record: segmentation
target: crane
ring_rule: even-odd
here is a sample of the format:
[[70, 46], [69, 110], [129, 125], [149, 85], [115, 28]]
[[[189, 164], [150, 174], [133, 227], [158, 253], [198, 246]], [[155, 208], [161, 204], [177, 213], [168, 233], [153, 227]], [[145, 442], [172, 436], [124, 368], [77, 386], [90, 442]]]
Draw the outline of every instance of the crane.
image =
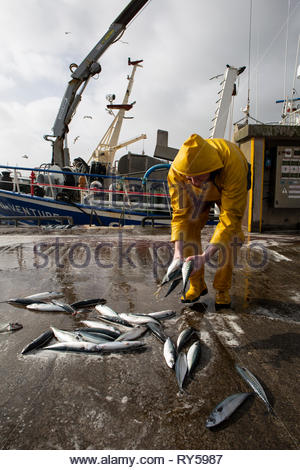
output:
[[142, 60], [132, 62], [129, 57], [128, 62], [129, 65], [133, 65], [132, 73], [128, 78], [129, 82], [121, 104], [112, 104], [115, 98], [115, 95], [108, 95], [107, 98], [110, 103], [107, 107], [108, 110], [117, 109], [119, 110], [109, 127], [91, 156], [89, 162], [92, 160], [99, 161], [107, 165], [112, 165], [113, 163], [114, 157], [117, 150], [141, 139], [145, 139], [147, 135], [143, 134], [138, 137], [127, 141], [119, 145], [118, 142], [122, 124], [125, 116], [125, 112], [131, 109], [135, 102], [128, 104], [129, 99], [131, 92], [137, 67], [141, 67]]
[[70, 156], [67, 141], [68, 127], [79, 103], [80, 103], [82, 94], [86, 87], [91, 77], [101, 72], [101, 66], [98, 62], [99, 59], [110, 45], [116, 41], [122, 34], [125, 30], [128, 24], [146, 4], [150, 0], [131, 0], [130, 2], [110, 26], [108, 30], [78, 67], [75, 63], [70, 65], [71, 77], [61, 103], [53, 128], [53, 135], [45, 135], [44, 138], [52, 143], [52, 163], [62, 167], [70, 165]]

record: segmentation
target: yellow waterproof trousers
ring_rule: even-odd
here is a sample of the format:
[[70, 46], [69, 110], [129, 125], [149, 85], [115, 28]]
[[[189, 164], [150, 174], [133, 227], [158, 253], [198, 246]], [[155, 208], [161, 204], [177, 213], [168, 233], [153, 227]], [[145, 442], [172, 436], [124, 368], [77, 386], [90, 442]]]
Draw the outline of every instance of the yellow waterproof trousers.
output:
[[[216, 269], [213, 286], [216, 290], [220, 291], [229, 290], [231, 286], [233, 266], [232, 253], [232, 244], [230, 243], [220, 245], [218, 256], [218, 261], [213, 260], [209, 260], [210, 265]], [[201, 232], [208, 219], [210, 207], [198, 216], [196, 221], [188, 222], [185, 227], [184, 237], [183, 254], [184, 258], [195, 255], [202, 254]], [[197, 298], [206, 287], [204, 276], [204, 265], [195, 275], [190, 277], [190, 289], [187, 293], [187, 299], [193, 300], [193, 298]]]

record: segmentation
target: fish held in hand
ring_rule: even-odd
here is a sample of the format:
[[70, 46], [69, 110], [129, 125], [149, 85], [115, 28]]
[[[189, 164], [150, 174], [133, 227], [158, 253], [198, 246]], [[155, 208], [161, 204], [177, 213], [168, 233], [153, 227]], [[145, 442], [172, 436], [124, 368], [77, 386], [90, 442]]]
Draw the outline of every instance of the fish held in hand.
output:
[[235, 410], [250, 396], [253, 394], [251, 393], [239, 393], [230, 396], [217, 405], [217, 406], [212, 412], [206, 421], [206, 427], [211, 428], [218, 425], [230, 417]]
[[268, 399], [264, 390], [262, 386], [258, 380], [246, 367], [240, 366], [236, 364], [235, 367], [237, 371], [240, 375], [248, 384], [266, 405], [269, 412], [273, 411], [272, 410], [272, 407], [268, 400]]
[[182, 267], [183, 263], [182, 259], [178, 258], [175, 258], [171, 263], [168, 268], [167, 272], [164, 277], [160, 285], [162, 286], [169, 282], [182, 277]]
[[190, 261], [185, 261], [183, 265], [182, 266], [182, 276], [183, 286], [182, 293], [185, 300], [185, 295], [188, 282], [191, 274], [194, 268], [194, 261], [192, 260], [188, 260]]

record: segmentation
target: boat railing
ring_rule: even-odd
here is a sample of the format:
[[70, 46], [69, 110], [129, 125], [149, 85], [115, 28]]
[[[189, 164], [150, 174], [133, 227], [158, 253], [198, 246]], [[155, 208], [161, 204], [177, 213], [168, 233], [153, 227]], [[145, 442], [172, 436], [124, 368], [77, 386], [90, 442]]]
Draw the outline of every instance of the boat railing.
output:
[[[143, 184], [142, 178], [132, 177], [110, 174], [106, 175], [102, 174], [92, 174], [73, 171], [54, 170], [44, 167], [39, 168], [17, 167], [0, 165], [0, 170], [2, 170], [2, 177], [0, 183], [0, 189], [21, 193], [29, 194], [32, 196], [43, 197], [47, 197], [65, 202], [99, 207], [99, 206], [120, 208], [124, 207], [131, 210], [158, 211], [171, 213], [168, 190], [166, 181], [154, 179], [149, 179]], [[22, 176], [21, 172], [27, 172], [27, 177]], [[82, 175], [84, 178], [84, 183], [80, 182]], [[67, 183], [71, 180], [72, 184]]]
[[289, 113], [282, 119], [281, 124], [284, 125], [292, 125], [297, 126], [295, 125], [300, 125], [300, 107], [292, 112]]

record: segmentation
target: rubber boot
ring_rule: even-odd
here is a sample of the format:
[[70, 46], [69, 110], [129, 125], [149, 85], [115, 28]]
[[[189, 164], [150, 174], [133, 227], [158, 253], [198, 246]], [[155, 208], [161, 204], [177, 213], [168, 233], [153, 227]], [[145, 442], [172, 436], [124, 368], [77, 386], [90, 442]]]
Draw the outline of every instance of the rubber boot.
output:
[[195, 275], [190, 277], [190, 285], [189, 290], [185, 293], [185, 299], [183, 295], [181, 298], [181, 302], [184, 303], [193, 303], [198, 301], [200, 297], [206, 295], [208, 292], [207, 287], [203, 278], [204, 277], [199, 277], [199, 273]]
[[216, 310], [218, 310], [224, 308], [230, 308], [231, 304], [231, 298], [228, 290], [224, 290], [222, 291], [218, 291], [216, 292], [215, 305]]

